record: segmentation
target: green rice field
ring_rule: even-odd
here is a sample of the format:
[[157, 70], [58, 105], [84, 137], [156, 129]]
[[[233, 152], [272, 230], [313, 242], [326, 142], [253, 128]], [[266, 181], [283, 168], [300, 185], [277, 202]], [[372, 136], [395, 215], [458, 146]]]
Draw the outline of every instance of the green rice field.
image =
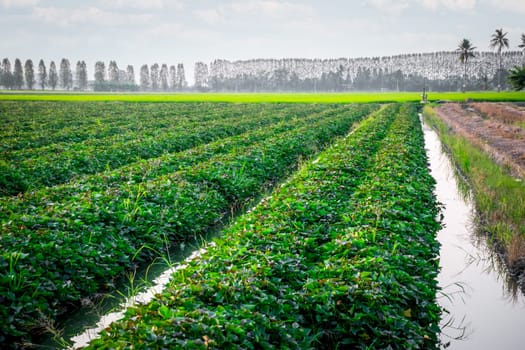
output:
[[[5, 92], [0, 94], [0, 100], [36, 100], [59, 101], [119, 101], [152, 102], [222, 102], [245, 103], [347, 103], [396, 102], [417, 102], [421, 100], [421, 94], [414, 92], [380, 92], [326, 93], [240, 93], [236, 94], [228, 93], [187, 93], [171, 94], [155, 93], [139, 94], [75, 93], [35, 92], [31, 93], [23, 92]], [[428, 92], [428, 101], [435, 101], [444, 100], [451, 101], [463, 101], [467, 99], [485, 101], [525, 101], [525, 91], [516, 92], [468, 92], [464, 93], [458, 92]]]

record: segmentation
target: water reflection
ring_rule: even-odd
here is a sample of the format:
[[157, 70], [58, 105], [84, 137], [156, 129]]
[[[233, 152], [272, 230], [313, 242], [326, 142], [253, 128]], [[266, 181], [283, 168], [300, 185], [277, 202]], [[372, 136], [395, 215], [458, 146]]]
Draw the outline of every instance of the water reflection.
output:
[[87, 345], [89, 341], [97, 337], [100, 331], [109, 326], [112, 322], [122, 318], [127, 307], [140, 303], [147, 303], [158, 293], [160, 293], [169, 280], [173, 272], [185, 267], [187, 262], [197, 259], [205, 251], [206, 247], [215, 244], [209, 240], [217, 235], [217, 231], [211, 230], [205, 237], [196, 237], [192, 240], [166, 249], [162, 254], [162, 258], [157, 259], [147, 266], [138, 268], [134, 271], [130, 271], [126, 278], [115, 286], [115, 292], [97, 295], [95, 297], [82, 300], [82, 307], [74, 313], [60, 319], [53, 336], [44, 336], [34, 347], [38, 349], [54, 349], [58, 348], [76, 349]]
[[[464, 314], [461, 319], [456, 319], [456, 315], [450, 312], [446, 308], [443, 311], [440, 327], [442, 331], [440, 338], [442, 344], [442, 348], [447, 348], [451, 345], [451, 340], [458, 341], [468, 339], [470, 325], [467, 321]], [[442, 289], [438, 296], [438, 300], [442, 298], [447, 298], [446, 303], [451, 305], [460, 302], [465, 303], [465, 297], [468, 296], [467, 288], [463, 283], [458, 282], [445, 286], [441, 286]], [[444, 305], [444, 302], [440, 300], [440, 305]]]
[[502, 255], [499, 251], [499, 247], [489, 243], [489, 239], [486, 234], [478, 224], [473, 229], [474, 234], [471, 237], [471, 244], [478, 249], [476, 256], [469, 256], [468, 264], [475, 264], [486, 274], [496, 276], [498, 282], [501, 283], [503, 295], [509, 303], [520, 303], [523, 299], [523, 290], [521, 289], [517, 279], [509, 273], [508, 268]]
[[441, 339], [444, 348], [451, 349], [525, 349], [525, 332], [521, 329], [525, 321], [525, 299], [516, 282], [510, 278], [500, 257], [487, 242], [486, 236], [478, 229], [472, 205], [467, 195], [460, 193], [458, 183], [452, 166], [446, 154], [442, 151], [441, 144], [435, 132], [424, 126], [426, 147], [430, 162], [431, 172], [437, 182], [436, 193], [438, 199], [444, 206], [443, 214], [445, 227], [437, 234], [441, 244], [439, 284], [442, 290], [438, 298], [439, 304], [447, 311], [443, 313], [441, 325], [442, 330]]
[[[116, 311], [110, 312], [100, 316], [95, 326], [87, 329], [70, 338], [73, 343], [72, 349], [76, 349], [87, 345], [93, 339], [97, 337], [99, 333], [113, 322], [123, 318], [127, 307], [139, 304], [145, 304], [151, 301], [157, 294], [161, 293], [169, 281], [172, 274], [177, 271], [186, 267], [188, 262], [198, 259], [206, 250], [206, 246], [197, 250], [193, 247], [188, 248], [183, 247], [178, 257], [185, 256], [191, 252], [184, 260], [166, 269], [157, 277], [152, 281], [150, 286], [144, 291], [125, 298], [125, 300], [116, 307]], [[81, 320], [82, 325], [86, 325], [85, 320]], [[207, 246], [215, 244], [211, 242]]]

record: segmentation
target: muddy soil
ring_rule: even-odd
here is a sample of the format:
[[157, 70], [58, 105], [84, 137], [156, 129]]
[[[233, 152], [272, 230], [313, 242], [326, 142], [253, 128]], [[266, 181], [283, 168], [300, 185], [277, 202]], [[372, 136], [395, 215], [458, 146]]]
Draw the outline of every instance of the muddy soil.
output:
[[448, 103], [435, 108], [439, 117], [443, 120], [457, 133], [468, 139], [487, 153], [500, 165], [509, 169], [513, 176], [525, 179], [525, 129], [519, 124], [525, 122], [525, 107], [508, 103], [503, 104], [495, 103], [478, 103], [468, 104]]

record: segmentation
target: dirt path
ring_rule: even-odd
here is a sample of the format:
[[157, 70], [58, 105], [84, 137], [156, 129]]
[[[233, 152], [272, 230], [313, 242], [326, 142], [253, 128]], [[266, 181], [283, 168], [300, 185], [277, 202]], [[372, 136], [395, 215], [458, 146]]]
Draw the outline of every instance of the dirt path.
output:
[[509, 168], [512, 174], [517, 177], [525, 178], [525, 129], [515, 124], [525, 121], [525, 112], [521, 107], [508, 104], [482, 103], [484, 104], [461, 105], [456, 103], [447, 103], [436, 108], [437, 115], [448, 124], [454, 131], [467, 138], [474, 144], [482, 149], [501, 165]]

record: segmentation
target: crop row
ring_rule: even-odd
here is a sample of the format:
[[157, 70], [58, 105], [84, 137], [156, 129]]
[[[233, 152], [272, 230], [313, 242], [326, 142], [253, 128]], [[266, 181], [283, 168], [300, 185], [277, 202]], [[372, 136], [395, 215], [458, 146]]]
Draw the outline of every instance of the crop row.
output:
[[89, 345], [89, 349], [155, 348], [206, 349], [332, 349], [341, 348], [436, 349], [440, 309], [435, 303], [438, 247], [434, 236], [441, 225], [435, 219], [439, 209], [433, 194], [434, 182], [428, 172], [421, 128], [413, 105], [386, 108], [368, 119], [348, 137], [321, 154], [252, 211], [238, 219], [201, 257], [174, 273], [166, 289], [151, 302], [128, 309], [124, 319], [113, 324]]
[[281, 120], [291, 119], [297, 114], [301, 115], [307, 113], [304, 107], [289, 111], [285, 109], [282, 113], [269, 114], [263, 113], [249, 117], [243, 116], [232, 118], [218, 118], [204, 122], [193, 122], [166, 129], [158, 127], [148, 134], [134, 133], [133, 139], [126, 139], [120, 140], [120, 135], [113, 138], [90, 142], [72, 143], [46, 147], [35, 150], [26, 150], [9, 154], [3, 154], [0, 164], [0, 169], [3, 179], [0, 183], [0, 193], [12, 195], [32, 189], [64, 183], [79, 175], [96, 173], [105, 169], [112, 169], [138, 160], [157, 157], [164, 153], [176, 152], [218, 139], [242, 133], [254, 128], [272, 124]]
[[244, 147], [240, 146], [189, 167], [140, 182], [131, 181], [119, 187], [104, 187], [99, 191], [72, 191], [64, 200], [60, 200], [60, 188], [69, 189], [69, 185], [57, 187], [53, 195], [46, 196], [46, 189], [28, 195], [38, 197], [37, 205], [23, 205], [24, 198], [7, 198], [3, 204], [8, 214], [2, 218], [3, 233], [1, 239], [3, 250], [0, 256], [0, 295], [4, 296], [0, 308], [0, 342], [9, 343], [16, 339], [30, 339], [29, 332], [68, 310], [69, 305], [78, 304], [80, 299], [106, 289], [128, 269], [133, 268], [134, 264], [147, 261], [155, 256], [170, 242], [184, 240], [197, 235], [202, 235], [229, 216], [232, 210], [255, 198], [292, 171], [304, 157], [312, 156], [338, 136], [346, 134], [352, 125], [371, 112], [375, 106], [351, 106], [330, 117], [330, 113], [306, 126], [295, 128]]
[[[307, 117], [278, 123], [268, 127], [259, 128], [246, 133], [226, 138], [181, 152], [166, 154], [157, 158], [142, 160], [127, 165], [120, 168], [82, 177], [72, 182], [65, 184], [27, 193], [22, 197], [8, 197], [0, 198], [0, 204], [3, 210], [0, 214], [0, 218], [5, 223], [4, 230], [20, 237], [25, 241], [25, 234], [18, 234], [20, 227], [38, 228], [43, 226], [56, 227], [61, 219], [69, 220], [73, 217], [78, 220], [86, 221], [80, 214], [84, 205], [78, 201], [79, 197], [86, 199], [90, 202], [95, 201], [104, 202], [120, 196], [124, 193], [128, 196], [140, 195], [141, 189], [146, 183], [162, 181], [167, 176], [171, 176], [178, 171], [187, 172], [196, 166], [210, 167], [209, 161], [220, 163], [221, 157], [231, 158], [233, 154], [238, 157], [260, 151], [261, 144], [273, 144], [283, 138], [294, 137], [298, 132], [320, 123], [327, 124], [340, 121], [342, 116], [328, 107], [325, 111], [311, 115]], [[367, 109], [361, 112], [366, 113]]]
[[[20, 155], [32, 156], [36, 153], [40, 155], [56, 151], [60, 152], [68, 148], [100, 147], [113, 142], [127, 142], [139, 138], [146, 139], [152, 136], [157, 136], [167, 133], [172, 133], [178, 129], [187, 130], [208, 123], [227, 122], [234, 123], [247, 118], [270, 116], [277, 114], [283, 115], [287, 113], [300, 112], [299, 108], [292, 106], [270, 106], [261, 113], [261, 109], [253, 108], [253, 106], [236, 106], [229, 108], [225, 106], [211, 107], [205, 104], [197, 104], [192, 111], [180, 111], [175, 108], [172, 114], [152, 116], [144, 116], [130, 111], [128, 115], [122, 116], [123, 111], [116, 110], [114, 114], [122, 118], [114, 122], [110, 121], [114, 116], [96, 119], [89, 125], [73, 129], [69, 127], [63, 128], [50, 134], [45, 124], [41, 126], [44, 130], [39, 133], [35, 132], [19, 132], [12, 138], [3, 138], [3, 145], [6, 159], [17, 159]], [[36, 144], [31, 140], [36, 137], [44, 140], [44, 144]], [[80, 112], [75, 117], [82, 118], [82, 112]], [[56, 140], [62, 138], [65, 140]]]
[[[66, 185], [45, 191], [54, 194], [56, 190], [58, 196], [64, 197], [63, 188], [79, 188], [83, 191], [97, 191], [106, 190], [113, 187], [131, 183], [143, 182], [185, 168], [189, 168], [196, 164], [225, 153], [244, 148], [271, 137], [277, 139], [282, 133], [330, 118], [339, 118], [338, 113], [342, 111], [341, 109], [326, 108], [318, 113], [313, 111], [305, 116], [295, 114], [271, 125], [260, 125], [256, 128], [241, 134], [224, 138], [180, 152], [172, 153], [165, 153], [159, 157], [140, 160], [118, 168], [78, 178], [70, 186]], [[26, 195], [25, 200], [34, 196]]]
[[[4, 122], [0, 127], [1, 142], [0, 151], [17, 150], [42, 147], [48, 145], [98, 139], [135, 130], [148, 131], [170, 126], [176, 123], [185, 123], [193, 121], [206, 121], [231, 117], [239, 117], [243, 115], [249, 115], [259, 110], [256, 106], [209, 104], [204, 103], [194, 104], [171, 104], [103, 103], [28, 102], [24, 103], [3, 101], [0, 105], [0, 114]], [[268, 106], [268, 111], [282, 109], [282, 106]]]

